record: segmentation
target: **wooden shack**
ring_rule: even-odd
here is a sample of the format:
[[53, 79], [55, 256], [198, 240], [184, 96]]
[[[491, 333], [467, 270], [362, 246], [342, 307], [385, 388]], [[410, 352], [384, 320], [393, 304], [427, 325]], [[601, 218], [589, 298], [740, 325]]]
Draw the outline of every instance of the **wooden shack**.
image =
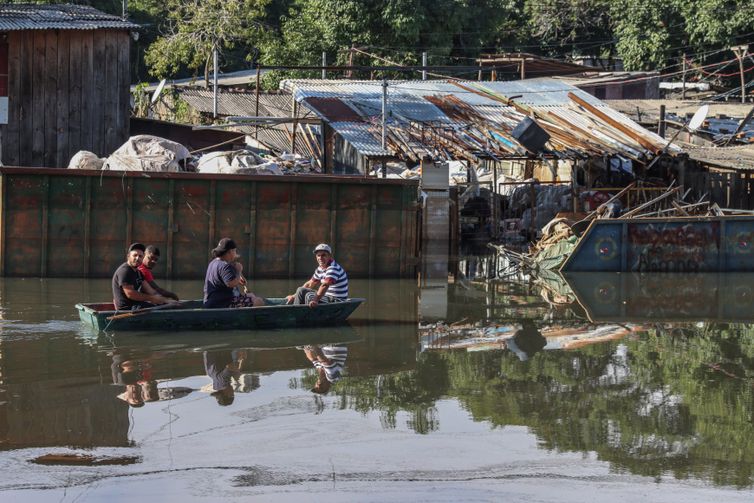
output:
[[0, 4], [0, 159], [4, 165], [39, 167], [66, 167], [71, 156], [80, 150], [88, 150], [102, 156], [111, 153], [129, 137], [129, 67], [131, 32], [139, 26], [85, 5]]

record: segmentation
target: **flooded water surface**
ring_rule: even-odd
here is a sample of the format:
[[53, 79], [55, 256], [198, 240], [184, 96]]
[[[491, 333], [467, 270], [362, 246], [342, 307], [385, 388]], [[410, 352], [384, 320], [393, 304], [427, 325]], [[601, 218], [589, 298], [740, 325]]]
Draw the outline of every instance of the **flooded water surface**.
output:
[[[131, 498], [171, 501], [208, 500], [329, 501], [638, 501], [753, 501], [754, 489], [754, 275], [596, 275], [516, 277], [474, 260], [464, 263], [455, 281], [351, 281], [351, 295], [368, 298], [344, 326], [246, 332], [96, 333], [79, 321], [75, 302], [105, 302], [110, 296], [109, 280], [0, 279], [0, 497], [4, 501], [119, 501]], [[283, 280], [254, 283], [254, 290], [270, 297], [291, 293], [299, 282]], [[195, 282], [165, 282], [183, 298], [199, 298], [202, 285]]]

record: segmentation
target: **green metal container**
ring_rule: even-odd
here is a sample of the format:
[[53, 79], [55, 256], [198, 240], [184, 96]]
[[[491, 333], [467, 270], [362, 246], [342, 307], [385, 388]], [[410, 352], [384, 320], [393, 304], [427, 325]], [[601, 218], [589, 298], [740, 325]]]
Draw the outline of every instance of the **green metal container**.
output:
[[308, 277], [316, 266], [311, 250], [319, 242], [331, 243], [336, 259], [352, 277], [411, 277], [416, 270], [418, 243], [418, 182], [346, 176], [312, 175], [266, 176], [98, 171], [1, 167], [0, 172], [1, 215], [0, 222], [0, 276], [109, 278], [124, 259], [128, 244], [137, 241], [158, 246], [162, 254], [154, 272], [156, 279], [202, 279], [211, 256], [210, 251], [222, 237], [231, 236], [238, 245], [245, 274], [250, 278], [275, 278]]

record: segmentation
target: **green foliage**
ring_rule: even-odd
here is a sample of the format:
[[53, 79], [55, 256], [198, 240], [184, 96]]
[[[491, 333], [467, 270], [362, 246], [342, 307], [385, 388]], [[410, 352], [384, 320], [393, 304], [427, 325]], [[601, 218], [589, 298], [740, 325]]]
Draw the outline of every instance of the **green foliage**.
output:
[[[689, 54], [696, 64], [732, 59], [729, 47], [750, 42], [754, 31], [754, 0], [477, 0], [235, 0], [129, 0], [129, 19], [141, 25], [135, 47], [133, 75], [139, 80], [145, 78], [144, 64], [152, 77], [178, 77], [209, 70], [212, 48], [219, 47], [223, 57], [221, 65], [224, 72], [244, 68], [257, 61], [270, 65], [319, 65], [323, 50], [328, 56], [328, 63], [340, 65], [405, 64], [419, 64], [422, 51], [428, 51], [430, 64], [469, 65], [482, 53], [521, 51], [557, 57], [582, 56], [604, 58], [621, 57], [627, 70], [661, 70], [678, 63], [683, 52]], [[264, 79], [265, 87], [275, 87], [283, 77], [319, 77], [319, 72], [298, 72], [269, 73]], [[121, 0], [89, 0], [83, 1], [110, 14], [121, 14]], [[382, 77], [380, 73], [352, 72], [351, 78]], [[394, 73], [386, 77], [416, 78], [418, 74]], [[475, 71], [457, 76], [474, 78]]]
[[223, 51], [232, 48], [238, 43], [246, 45], [254, 43], [261, 28], [258, 20], [263, 17], [268, 0], [166, 0], [167, 17], [163, 26], [165, 33], [153, 43], [146, 52], [145, 59], [150, 68], [150, 73], [156, 77], [164, 77], [176, 74], [183, 66], [194, 70], [204, 67], [206, 76], [213, 50]]
[[544, 51], [554, 55], [561, 55], [568, 50], [574, 55], [584, 55], [611, 56], [613, 47], [612, 20], [610, 8], [612, 0], [526, 0], [525, 9], [532, 38], [540, 42]]
[[132, 91], [132, 95], [134, 106], [131, 114], [135, 117], [144, 118], [148, 117], [148, 113], [150, 104], [150, 96], [146, 89], [147, 85], [146, 83], [138, 83]]

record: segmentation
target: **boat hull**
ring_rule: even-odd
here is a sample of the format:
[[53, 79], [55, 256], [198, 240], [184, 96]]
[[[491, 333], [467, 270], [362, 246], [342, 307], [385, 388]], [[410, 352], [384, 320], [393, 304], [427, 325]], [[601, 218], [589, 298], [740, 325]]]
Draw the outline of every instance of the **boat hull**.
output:
[[722, 217], [691, 217], [619, 219], [601, 219], [593, 221], [561, 268], [563, 273], [589, 272], [754, 272], [754, 216], [726, 216]]
[[113, 309], [112, 304], [76, 304], [81, 321], [99, 331], [128, 331], [229, 330], [248, 330], [331, 325], [345, 321], [351, 314], [365, 299], [355, 298], [344, 302], [321, 304], [315, 308], [302, 305], [284, 305], [284, 299], [268, 299], [272, 305], [249, 308], [203, 309], [201, 301], [189, 301], [182, 304], [180, 308], [157, 309], [127, 317], [109, 320], [106, 318], [125, 313]]

